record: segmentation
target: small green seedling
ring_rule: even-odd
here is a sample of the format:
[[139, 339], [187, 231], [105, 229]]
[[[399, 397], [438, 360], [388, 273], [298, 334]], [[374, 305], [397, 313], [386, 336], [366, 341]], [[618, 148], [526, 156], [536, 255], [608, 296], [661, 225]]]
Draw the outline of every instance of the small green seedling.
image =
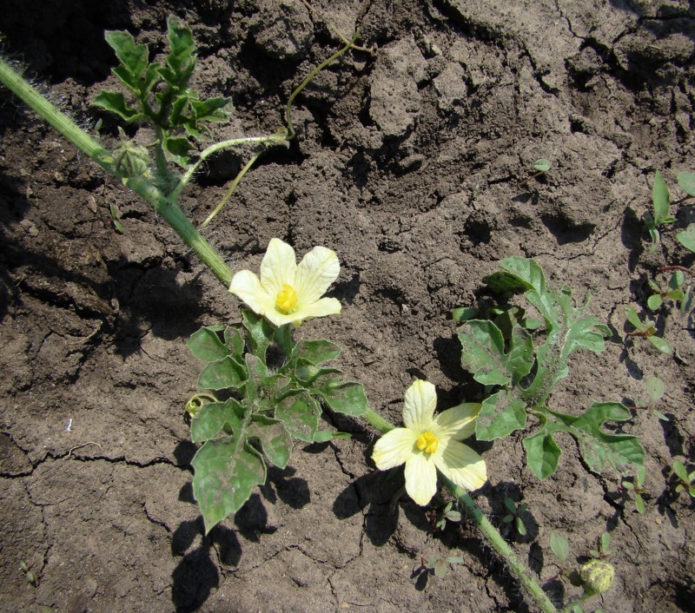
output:
[[600, 537], [598, 541], [597, 549], [593, 549], [589, 551], [589, 555], [594, 559], [604, 560], [608, 558], [610, 554], [611, 536], [609, 532], [603, 532]]
[[444, 530], [446, 526], [447, 521], [457, 523], [461, 521], [462, 517], [461, 512], [453, 508], [454, 502], [448, 502], [444, 508], [434, 518], [434, 527], [439, 530]]
[[463, 564], [463, 558], [459, 556], [448, 556], [444, 558], [433, 558], [427, 561], [425, 561], [423, 557], [422, 562], [421, 571], [427, 572], [437, 577], [444, 577], [449, 572], [451, 565]]
[[528, 505], [524, 503], [517, 504], [509, 497], [505, 496], [504, 500], [504, 504], [508, 511], [508, 514], [503, 517], [502, 521], [510, 525], [513, 521], [517, 532], [522, 536], [526, 536], [528, 531], [522, 518], [522, 514], [527, 511]]
[[118, 233], [123, 234], [124, 232], [124, 228], [120, 220], [120, 210], [116, 204], [111, 203], [109, 206], [109, 209], [113, 226]]
[[673, 461], [672, 470], [677, 481], [675, 489], [676, 493], [686, 492], [693, 498], [695, 498], [695, 470], [689, 473], [688, 473], [684, 464], [678, 460]]
[[644, 221], [653, 244], [652, 251], [660, 241], [660, 234], [659, 230], [662, 226], [675, 222], [675, 217], [670, 216], [670, 197], [668, 188], [660, 172], [656, 170], [652, 193], [652, 211], [644, 214]]
[[670, 421], [668, 417], [658, 410], [655, 407], [663, 397], [665, 392], [665, 384], [659, 377], [651, 375], [646, 378], [645, 386], [647, 394], [647, 399], [640, 399], [640, 403], [629, 408], [634, 411], [641, 410], [646, 410], [660, 420], [665, 421]]
[[532, 180], [537, 179], [544, 175], [551, 167], [551, 163], [545, 158], [540, 158], [535, 161], [533, 165], [533, 169], [534, 173], [524, 180], [518, 185], [521, 187], [525, 186]]
[[628, 478], [621, 481], [620, 489], [626, 492], [630, 492], [634, 497], [635, 506], [638, 513], [643, 514], [645, 511], [645, 503], [642, 495], [647, 491], [643, 488], [646, 475], [646, 469], [643, 466], [636, 471], [634, 478]]
[[30, 571], [28, 566], [25, 561], [21, 560], [19, 564], [19, 569], [25, 576], [27, 583], [35, 587], [38, 585], [36, 577], [33, 572]]
[[669, 299], [681, 303], [687, 302], [688, 303], [692, 302], [690, 288], [683, 289], [685, 282], [685, 273], [681, 270], [675, 270], [670, 277], [667, 287], [663, 288], [655, 281], [651, 278], [648, 282], [650, 289], [655, 292], [648, 297], [647, 305], [650, 310], [655, 311], [661, 307], [665, 299]]
[[560, 561], [564, 562], [567, 560], [569, 553], [569, 543], [567, 539], [556, 531], [552, 531], [549, 538], [549, 543], [551, 550]]
[[669, 342], [657, 335], [657, 331], [654, 321], [647, 319], [641, 321], [635, 309], [630, 305], [626, 310], [626, 317], [628, 322], [637, 329], [626, 334], [627, 337], [640, 337], [645, 338], [659, 351], [667, 355], [673, 355], [673, 349]]

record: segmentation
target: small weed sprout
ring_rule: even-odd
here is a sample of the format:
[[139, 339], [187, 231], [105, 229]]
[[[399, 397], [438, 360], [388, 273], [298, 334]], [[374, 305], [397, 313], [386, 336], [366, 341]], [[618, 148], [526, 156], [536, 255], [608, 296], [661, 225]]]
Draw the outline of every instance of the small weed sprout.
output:
[[569, 543], [566, 537], [555, 531], [552, 531], [549, 538], [549, 545], [551, 550], [558, 559], [563, 562], [567, 560], [569, 553]]
[[668, 417], [655, 408], [663, 397], [665, 392], [665, 384], [661, 378], [651, 375], [646, 378], [645, 385], [647, 395], [647, 399], [640, 399], [639, 404], [629, 408], [633, 411], [642, 410], [646, 410], [660, 420], [665, 421], [670, 421]]
[[647, 339], [658, 351], [669, 356], [673, 354], [673, 349], [670, 343], [665, 339], [657, 334], [657, 330], [655, 322], [649, 319], [641, 320], [634, 307], [630, 306], [626, 308], [626, 319], [636, 330], [626, 334], [626, 337], [639, 337]]
[[634, 498], [635, 507], [638, 513], [643, 514], [646, 509], [645, 503], [643, 495], [646, 491], [644, 487], [644, 483], [646, 478], [646, 470], [644, 467], [640, 467], [636, 472], [635, 476], [626, 478], [621, 481], [620, 489], [627, 494], [631, 494]]
[[23, 573], [28, 584], [34, 587], [38, 586], [38, 582], [34, 573], [30, 570], [28, 566], [23, 559], [19, 564], [19, 570]]
[[670, 195], [666, 184], [660, 172], [656, 170], [652, 192], [652, 211], [645, 213], [644, 218], [644, 222], [652, 242], [652, 251], [660, 241], [660, 228], [675, 221], [675, 217], [670, 216]]
[[528, 506], [526, 503], [515, 503], [510, 497], [504, 496], [504, 504], [508, 512], [502, 519], [503, 522], [507, 524], [514, 522], [514, 527], [520, 536], [526, 536], [528, 532], [522, 517], [523, 513], [527, 512]]
[[688, 472], [684, 464], [678, 460], [674, 460], [672, 467], [672, 471], [676, 481], [675, 488], [675, 492], [679, 494], [685, 491], [691, 498], [695, 499], [695, 470], [688, 473]]
[[608, 558], [611, 552], [610, 550], [611, 542], [611, 536], [609, 532], [603, 532], [599, 538], [597, 544], [597, 548], [589, 551], [589, 555], [594, 559], [604, 560]]

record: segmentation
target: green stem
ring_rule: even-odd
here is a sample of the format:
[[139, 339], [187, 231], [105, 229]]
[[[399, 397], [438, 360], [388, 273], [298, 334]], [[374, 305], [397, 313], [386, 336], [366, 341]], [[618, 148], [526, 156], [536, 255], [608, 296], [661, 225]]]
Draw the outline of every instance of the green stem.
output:
[[116, 169], [112, 155], [95, 140], [58, 109], [9, 66], [5, 61], [0, 58], [0, 81], [44, 120], [109, 173], [122, 181], [152, 205], [155, 209], [172, 227], [187, 245], [193, 249], [198, 256], [211, 270], [216, 277], [228, 288], [234, 274], [221, 257], [197, 231], [175, 201], [167, 197], [155, 186], [140, 177], [126, 178]]

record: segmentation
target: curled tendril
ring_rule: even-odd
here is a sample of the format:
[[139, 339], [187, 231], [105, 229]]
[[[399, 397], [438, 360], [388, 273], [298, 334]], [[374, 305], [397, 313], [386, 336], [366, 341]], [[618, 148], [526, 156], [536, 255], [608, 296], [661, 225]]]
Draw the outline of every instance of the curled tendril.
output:
[[213, 394], [204, 392], [193, 395], [187, 402], [185, 406], [185, 411], [190, 418], [195, 418], [201, 409], [207, 404], [211, 402], [218, 402], [217, 398]]

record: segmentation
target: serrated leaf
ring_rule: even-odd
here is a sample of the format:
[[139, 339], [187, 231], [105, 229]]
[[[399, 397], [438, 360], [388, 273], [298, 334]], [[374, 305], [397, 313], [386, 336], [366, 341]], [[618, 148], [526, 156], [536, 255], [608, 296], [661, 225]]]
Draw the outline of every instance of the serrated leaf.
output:
[[654, 224], [657, 226], [663, 224], [669, 215], [669, 210], [670, 202], [668, 189], [664, 180], [660, 172], [656, 171], [654, 179], [652, 194]]
[[669, 342], [665, 339], [656, 335], [649, 335], [648, 338], [649, 342], [660, 352], [666, 355], [673, 355], [673, 349]]
[[559, 560], [566, 561], [569, 554], [569, 545], [568, 541], [565, 537], [554, 531], [550, 533], [549, 542], [551, 550]]
[[344, 382], [336, 380], [328, 380], [311, 389], [312, 393], [317, 394], [328, 406], [333, 411], [357, 417], [364, 414], [368, 408], [368, 403], [363, 385], [352, 382]]
[[205, 100], [197, 100], [193, 99], [189, 102], [193, 113], [193, 118], [197, 121], [207, 121], [216, 122], [223, 121], [227, 116], [226, 109], [230, 103], [230, 99], [226, 98], [209, 98]]
[[247, 432], [248, 439], [256, 438], [260, 443], [262, 450], [270, 462], [274, 465], [280, 468], [285, 468], [290, 458], [292, 447], [292, 441], [291, 437], [281, 422], [263, 415], [257, 414], [252, 417]]
[[553, 474], [557, 467], [562, 452], [555, 442], [550, 432], [543, 428], [533, 436], [527, 437], [522, 441], [526, 454], [527, 464], [537, 478], [542, 480]]
[[144, 117], [137, 109], [129, 105], [122, 93], [107, 91], [102, 91], [94, 97], [93, 104], [109, 112], [111, 112], [119, 116], [125, 121], [129, 123], [136, 121]]
[[191, 440], [195, 443], [203, 442], [216, 437], [221, 433], [223, 429], [227, 426], [234, 432], [238, 429], [243, 417], [243, 408], [235, 399], [228, 399], [222, 402], [214, 402], [206, 403], [200, 410], [191, 422]]
[[677, 181], [680, 187], [687, 193], [691, 196], [695, 196], [695, 172], [686, 171], [682, 171], [677, 174]]
[[264, 484], [266, 480], [266, 467], [258, 453], [243, 440], [244, 433], [240, 432], [232, 437], [207, 441], [197, 452], [191, 463], [194, 469], [193, 488], [194, 496], [203, 515], [206, 535], [219, 522], [236, 511], [247, 501], [256, 485]]
[[249, 334], [249, 341], [250, 347], [253, 353], [264, 360], [266, 352], [273, 339], [276, 329], [273, 325], [264, 318], [247, 309], [242, 309], [242, 324]]
[[506, 390], [500, 390], [484, 400], [476, 421], [476, 439], [484, 441], [489, 441], [501, 438], [525, 426], [527, 417], [526, 412], [526, 404], [516, 396]]
[[518, 381], [530, 372], [534, 361], [532, 340], [529, 334], [520, 326], [515, 326], [510, 341], [509, 353], [505, 353], [505, 345], [502, 333], [494, 323], [488, 320], [469, 320], [457, 335], [462, 346], [461, 361], [463, 366], [473, 374], [474, 379], [485, 385], [506, 385], [513, 381]]
[[117, 72], [116, 68], [114, 71], [125, 84], [139, 94], [138, 81], [148, 65], [148, 61], [149, 51], [147, 45], [138, 45], [131, 34], [125, 31], [106, 31], [104, 35], [105, 40], [114, 50], [123, 70]]
[[581, 454], [589, 469], [595, 472], [599, 472], [608, 465], [618, 468], [630, 463], [640, 467], [644, 464], [644, 450], [636, 437], [625, 434], [608, 434], [603, 431], [602, 427], [606, 421], [628, 421], [632, 416], [628, 408], [619, 403], [608, 403], [593, 403], [586, 411], [576, 418], [564, 419], [572, 425], [570, 431], [578, 440]]
[[244, 365], [231, 356], [227, 356], [219, 361], [209, 363], [205, 366], [198, 379], [198, 387], [202, 389], [215, 390], [228, 389], [238, 389], [245, 383], [248, 378], [248, 374]]
[[204, 362], [211, 362], [219, 360], [227, 356], [230, 352], [229, 348], [223, 343], [218, 334], [219, 328], [203, 327], [191, 335], [187, 343], [188, 348], [195, 357]]
[[687, 230], [677, 233], [675, 237], [678, 242], [684, 247], [695, 254], [695, 222], [688, 225]]
[[291, 436], [305, 442], [314, 442], [314, 436], [318, 429], [321, 408], [317, 401], [303, 391], [285, 397], [278, 402], [275, 409], [275, 418], [282, 422], [282, 423]]

